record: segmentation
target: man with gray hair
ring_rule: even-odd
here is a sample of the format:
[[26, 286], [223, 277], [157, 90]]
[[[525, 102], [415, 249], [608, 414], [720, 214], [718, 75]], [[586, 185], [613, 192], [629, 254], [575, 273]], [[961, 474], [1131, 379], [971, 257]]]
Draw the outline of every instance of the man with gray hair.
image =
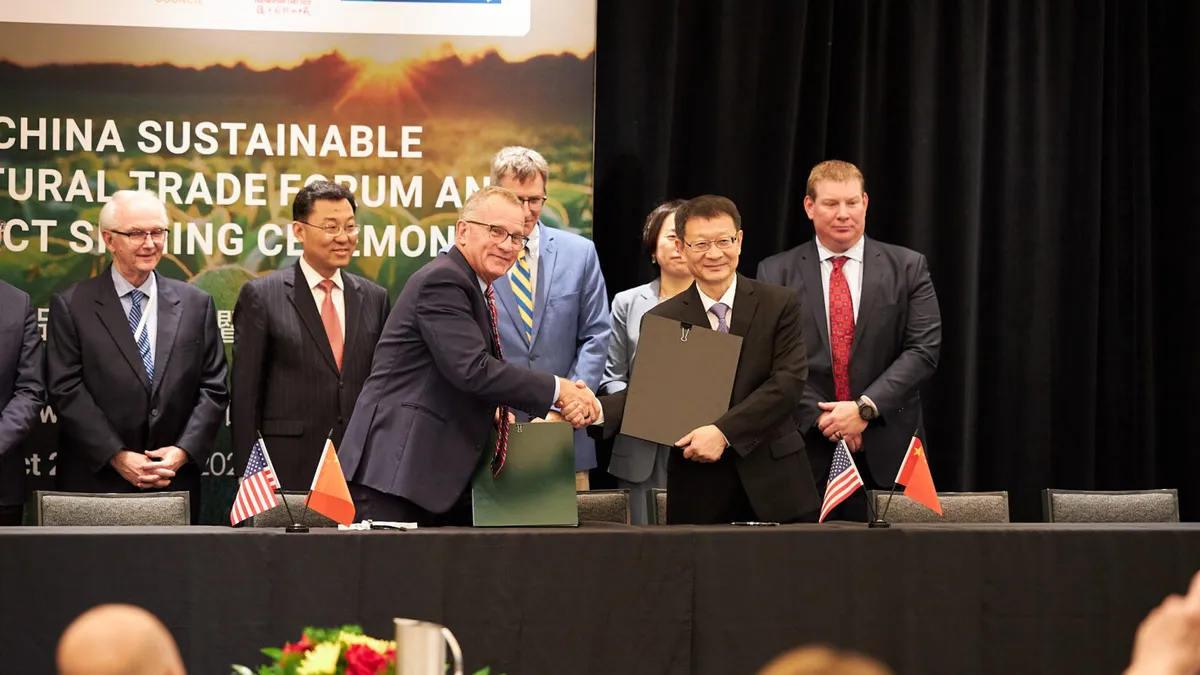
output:
[[164, 253], [169, 221], [164, 204], [150, 192], [118, 191], [102, 209], [99, 220], [104, 246], [113, 253], [113, 264], [96, 277], [77, 283], [52, 298], [47, 334], [47, 389], [58, 418], [57, 486], [62, 490], [80, 492], [189, 491], [192, 522], [198, 518], [201, 467], [206, 463], [227, 405], [226, 361], [212, 296], [196, 287], [164, 276], [155, 270]]
[[[592, 392], [598, 389], [604, 371], [611, 331], [607, 292], [593, 242], [579, 235], [546, 226], [540, 219], [547, 200], [549, 165], [539, 152], [525, 147], [513, 146], [501, 149], [492, 160], [490, 182], [513, 191], [522, 202], [526, 242], [505, 280], [495, 283], [500, 335], [507, 361], [535, 370], [563, 376], [572, 381], [582, 380]], [[576, 482], [578, 491], [589, 489], [588, 471], [597, 466], [594, 441], [583, 431], [575, 432]], [[547, 419], [558, 420], [560, 412], [551, 410]]]

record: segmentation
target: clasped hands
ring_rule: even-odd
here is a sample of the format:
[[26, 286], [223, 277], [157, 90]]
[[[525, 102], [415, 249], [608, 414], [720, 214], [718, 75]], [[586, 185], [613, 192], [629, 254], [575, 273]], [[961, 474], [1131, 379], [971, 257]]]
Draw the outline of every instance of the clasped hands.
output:
[[822, 433], [830, 440], [835, 443], [844, 439], [850, 452], [859, 452], [862, 448], [862, 433], [867, 426], [867, 421], [860, 416], [857, 404], [853, 401], [840, 401], [838, 402], [818, 402], [819, 407], [823, 411], [817, 420], [817, 424]]
[[602, 409], [598, 400], [592, 391], [588, 388], [583, 380], [572, 382], [564, 378], [559, 378], [559, 399], [554, 404], [559, 408], [559, 412], [552, 411], [546, 416], [545, 421], [565, 421], [570, 423], [575, 430], [597, 422], [601, 419]]
[[167, 488], [179, 469], [188, 459], [185, 451], [175, 446], [168, 446], [154, 450], [149, 450], [144, 453], [120, 450], [108, 462], [128, 482], [138, 488]]

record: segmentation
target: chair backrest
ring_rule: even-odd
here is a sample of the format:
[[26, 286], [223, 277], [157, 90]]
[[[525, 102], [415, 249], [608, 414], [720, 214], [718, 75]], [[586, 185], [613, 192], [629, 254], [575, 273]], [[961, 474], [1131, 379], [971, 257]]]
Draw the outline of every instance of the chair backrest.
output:
[[1046, 522], [1075, 523], [1156, 522], [1179, 522], [1178, 494], [1176, 489], [1160, 489], [1121, 491], [1088, 491], [1045, 489], [1043, 493], [1043, 514]]
[[577, 492], [577, 501], [579, 521], [608, 522], [626, 524], [630, 524], [629, 490], [594, 490]]
[[[1008, 494], [1005, 490], [993, 492], [939, 492], [938, 497], [943, 513], [942, 517], [899, 492], [894, 495], [886, 512], [886, 521], [893, 523], [950, 522], [955, 523], [1010, 523]], [[877, 514], [883, 515], [890, 491], [874, 490], [869, 492]]]
[[252, 517], [248, 521], [248, 526], [257, 528], [272, 527], [286, 527], [294, 524], [293, 517], [301, 524], [311, 527], [337, 527], [337, 523], [323, 515], [305, 507], [304, 502], [307, 495], [306, 491], [298, 492], [282, 491], [281, 494], [286, 504], [282, 503], [271, 509]]
[[652, 488], [650, 492], [651, 503], [649, 512], [652, 516], [650, 522], [656, 525], [665, 525], [667, 522], [666, 516], [667, 510], [667, 491], [663, 488]]
[[58, 526], [127, 526], [148, 525], [169, 526], [190, 524], [190, 495], [187, 491], [143, 493], [79, 493], [48, 491], [36, 491], [35, 496], [37, 525]]

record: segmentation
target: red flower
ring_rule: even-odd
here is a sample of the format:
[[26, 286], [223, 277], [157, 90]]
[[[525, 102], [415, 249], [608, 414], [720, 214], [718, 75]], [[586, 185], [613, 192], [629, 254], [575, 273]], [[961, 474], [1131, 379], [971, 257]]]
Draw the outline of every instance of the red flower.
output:
[[285, 645], [282, 650], [283, 654], [298, 653], [304, 653], [310, 650], [313, 646], [309, 641], [307, 636], [305, 633], [299, 642], [286, 644]]
[[381, 655], [367, 645], [359, 644], [349, 645], [345, 653], [346, 665], [345, 675], [380, 675], [385, 672], [390, 663], [394, 660], [394, 650], [389, 649], [387, 655]]

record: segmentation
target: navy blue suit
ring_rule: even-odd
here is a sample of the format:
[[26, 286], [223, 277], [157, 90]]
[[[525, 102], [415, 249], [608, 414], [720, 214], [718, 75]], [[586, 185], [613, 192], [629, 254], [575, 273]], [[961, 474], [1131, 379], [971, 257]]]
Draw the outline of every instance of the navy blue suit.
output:
[[20, 506], [24, 501], [24, 459], [20, 445], [37, 419], [40, 409], [45, 405], [45, 391], [42, 366], [44, 348], [37, 324], [35, 312], [28, 294], [0, 280], [0, 507]]

